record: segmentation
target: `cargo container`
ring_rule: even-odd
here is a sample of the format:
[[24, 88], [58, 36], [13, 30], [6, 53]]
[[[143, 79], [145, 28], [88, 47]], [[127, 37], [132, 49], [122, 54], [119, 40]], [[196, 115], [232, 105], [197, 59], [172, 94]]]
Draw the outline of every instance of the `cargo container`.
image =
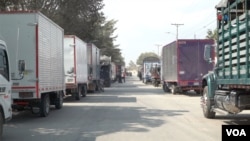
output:
[[87, 50], [87, 44], [75, 35], [65, 35], [64, 38], [64, 61], [65, 75], [66, 91], [66, 95], [71, 94], [76, 100], [80, 100], [81, 96], [85, 97], [87, 93], [88, 77], [88, 69]]
[[91, 92], [99, 91], [100, 85], [100, 49], [97, 47], [92, 43], [88, 43], [87, 45], [88, 59], [88, 83], [89, 81], [87, 88], [88, 91]]
[[[63, 97], [65, 89], [64, 76], [63, 49], [63, 42], [64, 30], [51, 20], [39, 12], [30, 11], [28, 12], [6, 12], [0, 13], [0, 32], [8, 46], [9, 56], [9, 61], [11, 69], [11, 75], [13, 82], [12, 90], [13, 108], [18, 110], [31, 109], [32, 112], [44, 117], [48, 115], [50, 111], [50, 105], [54, 105], [58, 109], [62, 108], [63, 104]], [[23, 74], [20, 74], [19, 67], [25, 63], [25, 70]]]
[[179, 39], [176, 41], [174, 41], [166, 45], [162, 48], [161, 69], [162, 88], [166, 92], [170, 92], [174, 94], [178, 92], [185, 92], [191, 90], [195, 90], [198, 94], [201, 90], [201, 84], [202, 76], [207, 73], [213, 69], [213, 64], [208, 63], [203, 59], [204, 49], [206, 44], [214, 45], [214, 41], [211, 39]]
[[[227, 16], [231, 18], [221, 20], [217, 20], [217, 34], [218, 34], [216, 46], [207, 45], [205, 50], [204, 57], [209, 63], [216, 62], [214, 69], [212, 72], [206, 74], [203, 78], [202, 84], [203, 88], [203, 95], [201, 98], [201, 104], [204, 115], [207, 118], [215, 118], [216, 113], [225, 114], [237, 114], [245, 110], [250, 110], [250, 92], [249, 94], [250, 86], [250, 41], [249, 43], [250, 38], [249, 34], [250, 24], [250, 0], [221, 0], [218, 5], [215, 6], [217, 15], [215, 16]], [[217, 61], [211, 57], [211, 49], [216, 48]]]

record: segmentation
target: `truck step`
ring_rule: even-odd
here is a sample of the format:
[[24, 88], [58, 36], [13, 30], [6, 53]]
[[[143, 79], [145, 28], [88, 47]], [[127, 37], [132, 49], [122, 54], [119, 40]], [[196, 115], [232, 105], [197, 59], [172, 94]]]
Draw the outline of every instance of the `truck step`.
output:
[[224, 115], [228, 115], [229, 113], [226, 111], [222, 110], [218, 108], [214, 108], [213, 111], [220, 114]]

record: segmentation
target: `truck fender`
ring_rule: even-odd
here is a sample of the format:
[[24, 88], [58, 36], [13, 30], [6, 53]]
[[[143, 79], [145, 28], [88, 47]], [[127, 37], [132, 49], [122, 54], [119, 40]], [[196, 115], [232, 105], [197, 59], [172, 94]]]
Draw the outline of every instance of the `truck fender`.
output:
[[208, 97], [211, 99], [213, 99], [215, 95], [216, 85], [216, 78], [214, 74], [215, 73], [210, 73], [206, 74], [204, 77], [203, 75], [202, 82], [202, 88], [205, 88], [203, 87], [208, 86]]

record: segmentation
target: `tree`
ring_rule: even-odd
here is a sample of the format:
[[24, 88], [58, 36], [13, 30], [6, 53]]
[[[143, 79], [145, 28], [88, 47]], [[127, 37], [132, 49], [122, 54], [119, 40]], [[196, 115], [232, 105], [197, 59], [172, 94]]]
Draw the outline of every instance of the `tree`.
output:
[[146, 53], [142, 53], [138, 58], [136, 63], [138, 64], [136, 65], [142, 65], [143, 63], [143, 59], [147, 57], [155, 57], [159, 58], [159, 57], [156, 53], [152, 52], [144, 52]]
[[137, 70], [137, 66], [131, 59], [130, 61], [127, 68], [129, 70]]
[[64, 34], [70, 34], [78, 36], [79, 38], [88, 43], [90, 42], [94, 43], [97, 47], [101, 49], [108, 48], [109, 52], [106, 52], [106, 55], [110, 56], [114, 59], [118, 59], [122, 61], [125, 59], [121, 55], [121, 50], [117, 49], [119, 45], [114, 45], [114, 41], [115, 41], [118, 35], [113, 35], [114, 31], [116, 30], [115, 25], [118, 21], [112, 20], [107, 21], [105, 16], [103, 12], [101, 11], [104, 7], [103, 0], [5, 0], [0, 2], [0, 11], [11, 10], [19, 11], [28, 10], [34, 10], [39, 11], [51, 19], [60, 26], [64, 29]]
[[209, 39], [214, 39], [216, 42], [217, 38], [217, 30], [216, 29], [213, 31], [209, 29], [207, 32], [206, 38]]

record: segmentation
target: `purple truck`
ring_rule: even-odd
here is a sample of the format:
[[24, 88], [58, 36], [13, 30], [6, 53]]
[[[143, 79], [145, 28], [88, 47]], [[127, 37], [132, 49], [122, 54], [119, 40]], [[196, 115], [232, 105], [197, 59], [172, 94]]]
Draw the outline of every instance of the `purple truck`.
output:
[[212, 39], [180, 39], [164, 46], [162, 49], [161, 72], [162, 87], [164, 92], [171, 92], [172, 94], [186, 92], [193, 89], [196, 93], [200, 93], [202, 89], [201, 84], [202, 77], [206, 74], [213, 69], [213, 64], [208, 62], [203, 59], [205, 45], [209, 44], [213, 46], [214, 42]]

